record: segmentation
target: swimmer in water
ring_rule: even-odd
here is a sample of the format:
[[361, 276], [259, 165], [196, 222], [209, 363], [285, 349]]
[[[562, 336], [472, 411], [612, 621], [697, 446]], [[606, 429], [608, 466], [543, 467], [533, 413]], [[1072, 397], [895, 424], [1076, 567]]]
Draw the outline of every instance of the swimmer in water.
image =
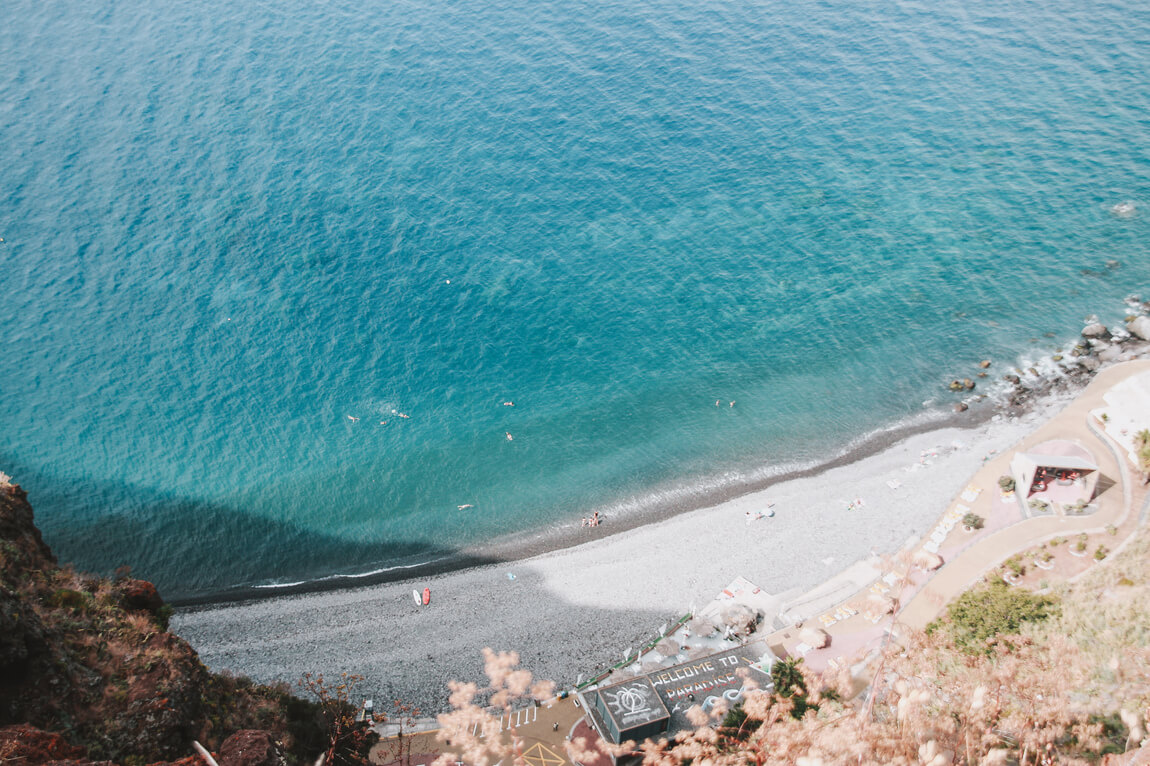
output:
[[473, 504], [465, 504], [461, 505], [458, 505], [456, 509], [461, 510], [468, 509], [474, 507]]
[[512, 401], [505, 401], [504, 403], [503, 401], [503, 406], [515, 406], [514, 402]]
[[513, 436], [508, 432], [505, 432], [506, 438], [509, 441], [513, 440]]
[[354, 422], [358, 422], [360, 418], [349, 415], [347, 415], [347, 417], [350, 421]]

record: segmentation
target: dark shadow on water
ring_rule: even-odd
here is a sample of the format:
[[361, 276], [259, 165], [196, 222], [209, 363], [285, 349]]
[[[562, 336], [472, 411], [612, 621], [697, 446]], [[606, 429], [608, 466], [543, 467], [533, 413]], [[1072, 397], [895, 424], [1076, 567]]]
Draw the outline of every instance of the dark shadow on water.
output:
[[[514, 535], [489, 542], [483, 555], [399, 540], [364, 542], [327, 535], [221, 504], [191, 502], [151, 490], [110, 482], [66, 479], [26, 466], [0, 453], [0, 464], [27, 490], [41, 530], [59, 558], [81, 570], [110, 575], [117, 566], [130, 565], [135, 575], [153, 581], [168, 601], [179, 606], [248, 600], [405, 580], [535, 555], [573, 544], [569, 535], [527, 541]], [[814, 466], [716, 489], [704, 490], [678, 502], [611, 519], [610, 526], [597, 529], [591, 538], [611, 535], [768, 487], [780, 481], [807, 477], [860, 460], [916, 433], [952, 426], [972, 426], [994, 412], [987, 407], [979, 412], [900, 427], [877, 433], [845, 453]], [[275, 583], [295, 583], [284, 587], [258, 587]]]
[[[110, 576], [118, 566], [131, 566], [132, 575], [153, 581], [167, 601], [178, 606], [257, 599], [299, 593], [376, 584], [482, 565], [499, 560], [419, 543], [397, 541], [363, 542], [327, 535], [218, 504], [180, 500], [138, 488], [106, 482], [78, 481], [54, 477], [5, 460], [6, 469], [28, 493], [37, 523], [58, 559], [80, 570]], [[280, 582], [293, 583], [287, 586], [265, 587]]]

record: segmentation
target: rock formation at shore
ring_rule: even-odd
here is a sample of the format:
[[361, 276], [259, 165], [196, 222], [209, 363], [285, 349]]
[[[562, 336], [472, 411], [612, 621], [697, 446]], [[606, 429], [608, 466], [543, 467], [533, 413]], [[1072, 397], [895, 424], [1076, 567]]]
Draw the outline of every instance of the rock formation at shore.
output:
[[19, 757], [22, 764], [112, 762], [137, 765], [188, 759], [195, 739], [221, 754], [220, 766], [273, 766], [310, 761], [320, 749], [323, 734], [314, 705], [290, 696], [287, 689], [258, 686], [245, 679], [211, 674], [186, 642], [166, 630], [169, 610], [151, 583], [122, 576], [112, 580], [83, 575], [59, 566], [36, 526], [24, 491], [0, 475], [0, 752], [6, 759]]
[[[1081, 338], [1066, 356], [1058, 352], [1051, 357], [1055, 367], [1042, 374], [1035, 368], [1007, 373], [1001, 377], [1008, 385], [1002, 397], [990, 396], [991, 400], [1007, 412], [1016, 413], [1046, 394], [1056, 391], [1078, 388], [1086, 384], [1103, 365], [1145, 357], [1150, 353], [1150, 316], [1139, 313], [1128, 316], [1124, 327], [1113, 330], [1096, 321], [1090, 321], [1081, 332]], [[946, 385], [951, 392], [968, 393], [976, 386], [970, 378], [952, 380]], [[958, 403], [954, 407], [955, 412], [965, 412], [969, 409], [968, 402], [988, 398], [981, 395]], [[1126, 303], [1139, 312], [1145, 312], [1150, 305], [1131, 297]], [[977, 365], [984, 371], [991, 365], [988, 359]]]

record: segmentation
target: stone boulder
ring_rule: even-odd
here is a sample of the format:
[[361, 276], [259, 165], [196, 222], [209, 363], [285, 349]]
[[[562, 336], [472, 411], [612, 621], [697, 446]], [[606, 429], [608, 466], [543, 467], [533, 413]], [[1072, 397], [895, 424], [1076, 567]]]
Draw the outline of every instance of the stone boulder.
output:
[[118, 584], [117, 589], [121, 607], [127, 610], [138, 611], [142, 610], [154, 614], [163, 606], [163, 601], [154, 585], [150, 581], [131, 579], [127, 579]]
[[218, 760], [219, 766], [285, 766], [286, 760], [278, 744], [268, 731], [247, 729], [239, 731], [227, 738], [221, 745]]
[[1150, 317], [1144, 316], [1139, 316], [1128, 322], [1126, 326], [1129, 332], [1135, 336], [1143, 340], [1150, 340]]
[[1110, 345], [1098, 352], [1097, 359], [1102, 362], [1110, 362], [1115, 361], [1122, 355], [1122, 348], [1116, 344], [1114, 345]]
[[1095, 322], [1086, 326], [1081, 333], [1083, 337], [1091, 339], [1098, 338], [1107, 339], [1111, 337], [1111, 334], [1107, 328], [1100, 323]]
[[1135, 337], [1144, 340], [1150, 340], [1150, 316], [1136, 316], [1126, 324], [1126, 329]]

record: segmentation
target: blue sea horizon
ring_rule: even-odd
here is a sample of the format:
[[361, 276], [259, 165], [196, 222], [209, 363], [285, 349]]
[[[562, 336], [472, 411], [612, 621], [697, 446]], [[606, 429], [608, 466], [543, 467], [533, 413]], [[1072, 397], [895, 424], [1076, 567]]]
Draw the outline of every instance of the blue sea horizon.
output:
[[0, 105], [0, 257], [7, 279], [0, 377], [0, 468], [28, 489], [46, 538], [63, 560], [103, 573], [127, 563], [173, 597], [412, 565], [513, 533], [576, 524], [582, 515], [677, 505], [693, 495], [824, 460], [870, 433], [949, 412], [948, 378], [972, 376], [980, 359], [994, 359], [993, 375], [1068, 348], [1088, 314], [1119, 321], [1125, 297], [1148, 284], [1150, 83], [1144, 75], [1150, 21], [1132, 2], [724, 5], [661, 0], [638, 7], [550, 2], [311, 4], [282, 0], [246, 7], [214, 1], [179, 8], [98, 0], [80, 7], [15, 0], [0, 27], [4, 103]]

